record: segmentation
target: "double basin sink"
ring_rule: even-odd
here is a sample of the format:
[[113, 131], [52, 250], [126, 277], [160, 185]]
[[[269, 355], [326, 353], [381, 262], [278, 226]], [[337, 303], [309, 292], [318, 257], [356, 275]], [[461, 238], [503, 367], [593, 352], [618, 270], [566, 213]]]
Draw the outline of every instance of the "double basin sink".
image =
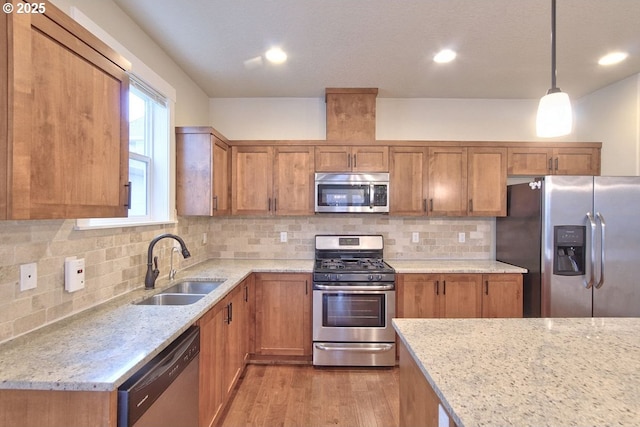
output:
[[138, 305], [189, 305], [195, 303], [220, 286], [225, 280], [221, 279], [219, 280], [209, 280], [205, 281], [185, 280], [175, 284], [160, 293], [156, 294], [136, 303]]

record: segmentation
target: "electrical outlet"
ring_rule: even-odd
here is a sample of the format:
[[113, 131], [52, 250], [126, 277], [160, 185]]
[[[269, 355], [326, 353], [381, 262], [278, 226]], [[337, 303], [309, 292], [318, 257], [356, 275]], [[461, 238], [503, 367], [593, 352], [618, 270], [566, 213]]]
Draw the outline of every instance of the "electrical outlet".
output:
[[464, 243], [466, 238], [465, 234], [464, 232], [460, 232], [459, 234], [458, 232], [458, 239], [459, 243]]
[[419, 232], [413, 232], [412, 235], [412, 242], [414, 243], [418, 243], [419, 241], [420, 235], [419, 237]]
[[284, 242], [283, 243], [288, 241], [288, 236], [286, 231], [282, 231], [281, 233], [280, 231], [280, 242]]
[[24, 264], [20, 266], [20, 291], [23, 291], [37, 288], [37, 263], [31, 263], [29, 264]]

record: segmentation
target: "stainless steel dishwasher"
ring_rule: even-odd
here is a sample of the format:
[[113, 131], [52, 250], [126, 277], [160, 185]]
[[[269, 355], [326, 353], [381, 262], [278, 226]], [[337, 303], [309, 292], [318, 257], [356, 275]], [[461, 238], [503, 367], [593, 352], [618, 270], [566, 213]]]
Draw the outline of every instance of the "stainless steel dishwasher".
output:
[[198, 413], [199, 396], [198, 387], [200, 340], [200, 329], [196, 326], [192, 326], [157, 356], [125, 382], [118, 390], [118, 427], [149, 427], [197, 427], [199, 418]]

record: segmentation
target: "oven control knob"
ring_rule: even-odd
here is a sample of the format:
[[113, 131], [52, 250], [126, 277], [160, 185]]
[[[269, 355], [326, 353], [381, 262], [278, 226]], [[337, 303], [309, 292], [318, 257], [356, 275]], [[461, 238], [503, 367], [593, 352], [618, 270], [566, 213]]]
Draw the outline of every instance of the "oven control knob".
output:
[[369, 276], [368, 274], [368, 279], [369, 281], [373, 281], [374, 279], [374, 275], [370, 274]]
[[382, 279], [382, 275], [381, 274], [377, 274], [379, 275], [376, 275], [376, 279], [379, 281], [383, 280]]
[[335, 281], [340, 281], [341, 279], [341, 274], [336, 274], [334, 278]]

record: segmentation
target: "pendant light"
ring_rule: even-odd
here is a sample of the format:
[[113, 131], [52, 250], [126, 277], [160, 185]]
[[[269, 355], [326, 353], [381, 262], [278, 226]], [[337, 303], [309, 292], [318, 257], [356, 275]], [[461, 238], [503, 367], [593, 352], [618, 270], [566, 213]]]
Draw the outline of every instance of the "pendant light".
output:
[[551, 0], [552, 9], [551, 22], [551, 81], [552, 85], [545, 96], [541, 98], [538, 109], [536, 123], [537, 135], [540, 137], [556, 137], [566, 135], [571, 132], [572, 124], [572, 111], [569, 96], [561, 91], [556, 85], [556, 0]]

